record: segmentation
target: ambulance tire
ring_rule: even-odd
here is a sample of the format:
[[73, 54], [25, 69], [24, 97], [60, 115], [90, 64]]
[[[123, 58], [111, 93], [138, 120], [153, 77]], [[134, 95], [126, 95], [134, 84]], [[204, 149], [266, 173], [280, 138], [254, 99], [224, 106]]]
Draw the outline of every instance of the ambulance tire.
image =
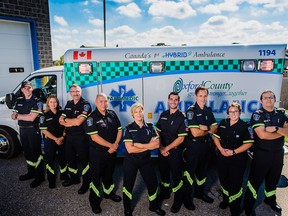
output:
[[0, 158], [3, 159], [9, 159], [17, 155], [21, 152], [22, 149], [19, 141], [17, 135], [17, 133], [13, 130], [7, 127], [1, 127], [0, 130]]

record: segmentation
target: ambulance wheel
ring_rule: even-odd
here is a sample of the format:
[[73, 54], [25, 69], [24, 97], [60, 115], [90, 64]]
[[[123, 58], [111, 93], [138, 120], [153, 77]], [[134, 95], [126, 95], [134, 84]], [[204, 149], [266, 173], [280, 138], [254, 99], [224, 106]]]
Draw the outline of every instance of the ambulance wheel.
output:
[[21, 146], [19, 141], [17, 137], [17, 133], [13, 130], [9, 128], [5, 127], [1, 127], [0, 130], [0, 158], [5, 159], [9, 159], [17, 155], [21, 152]]

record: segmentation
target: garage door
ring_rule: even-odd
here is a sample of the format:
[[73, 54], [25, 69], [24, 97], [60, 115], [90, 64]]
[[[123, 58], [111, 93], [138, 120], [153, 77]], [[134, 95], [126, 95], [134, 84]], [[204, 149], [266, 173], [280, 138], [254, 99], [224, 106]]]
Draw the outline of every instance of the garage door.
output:
[[22, 22], [6, 20], [0, 19], [0, 87], [0, 97], [11, 91], [33, 70], [33, 58], [31, 37], [30, 28], [30, 24], [27, 22]]

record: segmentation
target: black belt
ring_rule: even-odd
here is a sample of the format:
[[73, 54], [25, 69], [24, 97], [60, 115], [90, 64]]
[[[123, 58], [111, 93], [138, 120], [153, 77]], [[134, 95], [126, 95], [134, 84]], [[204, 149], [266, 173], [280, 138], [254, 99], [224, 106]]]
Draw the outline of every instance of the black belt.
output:
[[34, 128], [34, 126], [32, 125], [30, 126], [18, 126], [21, 128]]
[[129, 154], [130, 156], [140, 159], [144, 159], [152, 157], [151, 156], [151, 155], [150, 151], [146, 151], [148, 152], [137, 153], [133, 153]]
[[66, 133], [69, 135], [74, 136], [85, 135], [85, 132], [73, 131], [67, 131]]
[[210, 140], [208, 139], [192, 139], [193, 142], [199, 142], [206, 143]]

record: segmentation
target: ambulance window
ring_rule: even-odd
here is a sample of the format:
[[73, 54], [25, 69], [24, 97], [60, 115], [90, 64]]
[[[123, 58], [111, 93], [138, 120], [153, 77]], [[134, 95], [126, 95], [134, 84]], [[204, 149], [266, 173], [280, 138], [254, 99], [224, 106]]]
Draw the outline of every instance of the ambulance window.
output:
[[92, 74], [93, 70], [92, 72], [92, 64], [90, 63], [79, 63], [79, 65], [78, 70], [80, 74]]
[[[46, 76], [41, 76], [33, 77], [33, 78], [29, 80], [32, 84], [33, 88], [33, 95], [34, 95], [40, 99], [43, 103], [45, 103], [48, 97], [48, 96], [57, 94], [57, 79], [56, 75], [48, 75]], [[22, 92], [20, 87], [19, 89], [15, 94], [16, 99], [18, 97], [23, 96]]]
[[149, 67], [150, 73], [159, 74], [159, 73], [163, 73], [165, 68], [165, 62], [150, 62], [150, 66]]

